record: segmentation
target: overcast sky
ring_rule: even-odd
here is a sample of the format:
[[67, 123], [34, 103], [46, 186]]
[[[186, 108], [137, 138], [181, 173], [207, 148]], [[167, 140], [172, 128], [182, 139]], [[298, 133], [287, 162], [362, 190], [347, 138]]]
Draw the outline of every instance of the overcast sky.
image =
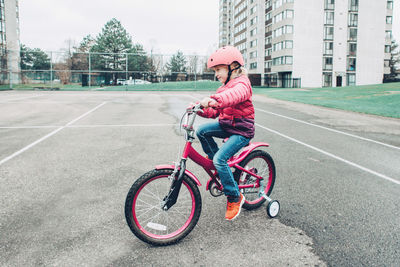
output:
[[[113, 18], [118, 19], [133, 38], [134, 43], [141, 43], [148, 52], [153, 48], [154, 53], [174, 54], [178, 49], [187, 54], [207, 55], [216, 48], [218, 40], [218, 19], [219, 11], [218, 0], [114, 0], [110, 1], [102, 0], [25, 0], [19, 1], [20, 15], [20, 36], [21, 42], [29, 47], [52, 51], [57, 51], [68, 46], [66, 40], [70, 39], [78, 44], [88, 34], [97, 37], [106, 22]], [[393, 34], [396, 41], [400, 42], [400, 0], [396, 0], [394, 6]]]
[[203, 0], [199, 1], [177, 0], [92, 0], [25, 0], [19, 1], [20, 15], [20, 42], [32, 48], [36, 47], [46, 50], [58, 51], [61, 47], [67, 47], [66, 40], [70, 39], [75, 40], [77, 44], [88, 34], [96, 37], [101, 31], [105, 23], [113, 18], [117, 18], [132, 37], [134, 43], [141, 43], [148, 52], [153, 48], [154, 53], [161, 53], [174, 54], [178, 49], [189, 54], [196, 53], [200, 55], [206, 55], [209, 50], [213, 51], [218, 41], [218, 14], [218, 0]]

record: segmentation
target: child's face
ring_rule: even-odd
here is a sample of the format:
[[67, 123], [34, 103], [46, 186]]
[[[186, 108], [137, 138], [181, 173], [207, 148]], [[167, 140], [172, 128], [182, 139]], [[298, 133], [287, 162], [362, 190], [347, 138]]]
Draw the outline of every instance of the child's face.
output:
[[213, 68], [214, 72], [215, 70], [215, 75], [220, 82], [224, 84], [227, 79], [228, 75], [228, 67], [225, 65], [219, 65], [214, 67]]

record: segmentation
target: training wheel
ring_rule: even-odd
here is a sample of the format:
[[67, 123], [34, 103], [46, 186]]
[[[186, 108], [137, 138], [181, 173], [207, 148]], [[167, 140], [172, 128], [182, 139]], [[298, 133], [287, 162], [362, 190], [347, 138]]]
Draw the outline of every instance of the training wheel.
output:
[[280, 203], [276, 200], [272, 200], [274, 201], [269, 202], [267, 206], [267, 213], [270, 218], [274, 218], [278, 215], [280, 208]]

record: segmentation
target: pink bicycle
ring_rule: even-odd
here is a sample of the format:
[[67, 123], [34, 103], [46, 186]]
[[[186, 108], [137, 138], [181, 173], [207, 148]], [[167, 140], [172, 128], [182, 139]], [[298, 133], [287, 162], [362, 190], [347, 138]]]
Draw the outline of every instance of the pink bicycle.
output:
[[[127, 195], [125, 205], [125, 214], [127, 222], [132, 232], [141, 240], [153, 245], [169, 245], [179, 241], [190, 233], [198, 222], [202, 206], [201, 196], [198, 187], [202, 185], [193, 173], [186, 169], [186, 162], [188, 158], [203, 167], [210, 177], [205, 188], [215, 197], [222, 196], [223, 188], [212, 161], [200, 155], [192, 146], [195, 137], [193, 125], [198, 111], [202, 112], [201, 106], [198, 104], [187, 110], [181, 120], [181, 125], [185, 132], [186, 142], [180, 162], [173, 165], [159, 165], [154, 169], [144, 174], [134, 182]], [[272, 157], [266, 152], [255, 148], [270, 146], [266, 143], [254, 142], [246, 146], [243, 150], [228, 161], [229, 166], [235, 169], [233, 173], [241, 192], [246, 198], [243, 208], [250, 210], [260, 207], [267, 199], [268, 203], [267, 212], [271, 218], [277, 217], [281, 204], [276, 200], [272, 200], [269, 196], [272, 191], [275, 181], [275, 167]], [[184, 117], [186, 117], [186, 124], [182, 124]]]

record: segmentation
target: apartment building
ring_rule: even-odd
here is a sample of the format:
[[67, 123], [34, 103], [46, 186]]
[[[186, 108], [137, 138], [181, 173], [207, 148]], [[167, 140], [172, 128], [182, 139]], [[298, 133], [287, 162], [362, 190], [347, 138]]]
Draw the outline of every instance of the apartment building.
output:
[[283, 87], [311, 87], [377, 84], [382, 83], [384, 74], [390, 73], [389, 65], [393, 15], [393, 0], [364, 1], [350, 0], [220, 0], [220, 27], [219, 46], [234, 45], [242, 52], [253, 83], [267, 85]]
[[5, 82], [9, 82], [10, 80], [15, 83], [19, 82], [20, 62], [20, 55], [19, 26], [19, 19], [18, 0], [0, 0], [0, 65], [1, 77], [0, 81]]

